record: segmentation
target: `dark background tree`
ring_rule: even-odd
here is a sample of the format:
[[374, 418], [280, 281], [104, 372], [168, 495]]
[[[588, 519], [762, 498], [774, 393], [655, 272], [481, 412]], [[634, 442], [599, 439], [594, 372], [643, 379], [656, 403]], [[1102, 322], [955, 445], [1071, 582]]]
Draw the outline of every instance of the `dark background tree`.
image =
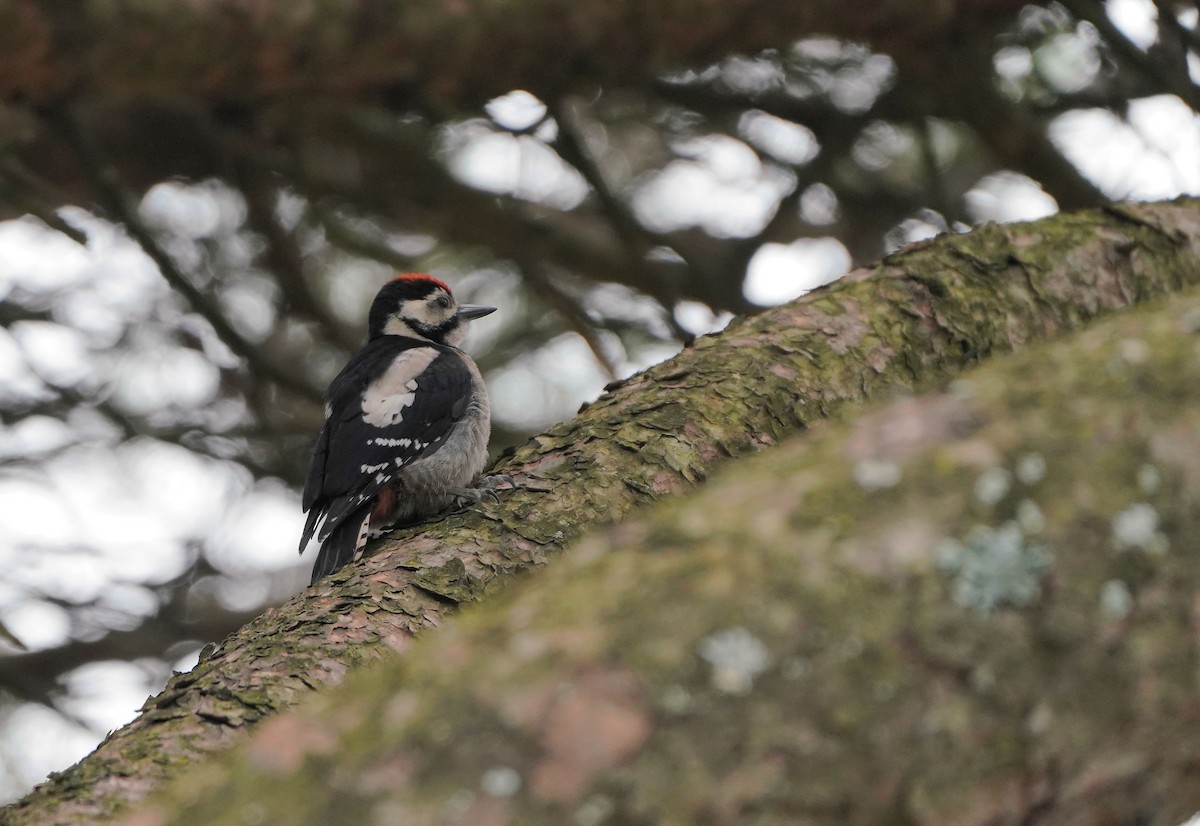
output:
[[[461, 293], [505, 306], [480, 361], [494, 381], [523, 363], [539, 403], [500, 411], [495, 447], [510, 447], [563, 413], [603, 379], [557, 387], [581, 362], [562, 358], [564, 340], [587, 346], [597, 376], [621, 377], [734, 314], [759, 310], [747, 282], [756, 253], [803, 239], [835, 239], [849, 261], [864, 262], [929, 234], [1011, 215], [1010, 203], [1082, 208], [1131, 193], [1078, 156], [1067, 159], [1053, 131], [1082, 113], [1135, 124], [1138, 102], [1161, 95], [1194, 110], [1200, 95], [1187, 64], [1197, 59], [1196, 3], [1161, 0], [1150, 42], [1138, 42], [1109, 18], [1113, 3], [1026, 4], [1000, 0], [948, 3], [776, 2], [519, 4], [293, 3], [38, 3], [0, 2], [0, 214], [42, 224], [99, 256], [118, 226], [144, 252], [163, 279], [133, 302], [45, 279], [6, 284], [0, 319], [26, 378], [0, 391], [0, 419], [8, 435], [3, 472], [11, 480], [43, 482], [45, 468], [102, 449], [169, 445], [241, 471], [239, 491], [298, 485], [320, 416], [319, 392], [359, 340], [367, 296], [391, 269], [429, 269], [452, 280]], [[46, 558], [85, 559], [93, 536], [65, 545], [21, 539], [10, 543], [13, 599], [50, 606], [68, 627], [58, 644], [0, 659], [0, 682], [11, 703], [46, 703], [72, 716], [80, 667], [114, 659], [138, 661], [161, 686], [170, 666], [301, 587], [304, 573], [240, 570], [198, 529], [166, 572], [103, 574], [98, 588], [69, 588], [67, 574], [33, 576]], [[203, 394], [146, 393], [146, 383], [171, 385], [176, 363], [210, 371]], [[88, 370], [64, 369], [46, 356], [61, 329], [75, 332]], [[485, 178], [477, 158], [520, 157], [526, 168]], [[88, 304], [109, 306], [118, 323], [89, 328]], [[129, 374], [155, 358], [168, 366], [127, 388]], [[50, 268], [61, 252], [39, 234]], [[66, 424], [49, 437], [34, 438], [49, 422]], [[679, 179], [706, 182], [688, 196]]]

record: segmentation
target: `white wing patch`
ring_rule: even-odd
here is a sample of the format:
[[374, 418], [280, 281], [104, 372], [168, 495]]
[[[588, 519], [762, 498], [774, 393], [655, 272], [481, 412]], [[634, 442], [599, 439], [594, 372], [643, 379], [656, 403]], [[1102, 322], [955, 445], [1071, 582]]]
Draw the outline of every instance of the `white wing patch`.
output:
[[432, 347], [421, 347], [404, 351], [398, 355], [384, 373], [367, 387], [363, 396], [361, 405], [364, 422], [377, 427], [385, 427], [395, 424], [401, 420], [405, 409], [413, 404], [417, 387], [417, 378], [440, 353]]
[[371, 440], [373, 444], [383, 447], [407, 447], [412, 444], [412, 440], [408, 438], [394, 438], [378, 437]]

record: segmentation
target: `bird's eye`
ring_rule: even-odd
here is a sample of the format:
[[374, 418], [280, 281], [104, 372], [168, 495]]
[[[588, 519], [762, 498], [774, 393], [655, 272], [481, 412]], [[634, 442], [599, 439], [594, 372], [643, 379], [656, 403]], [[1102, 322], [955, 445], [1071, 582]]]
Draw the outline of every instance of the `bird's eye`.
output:
[[445, 296], [439, 296], [436, 300], [437, 306], [442, 309], [446, 309], [450, 307], [450, 299]]

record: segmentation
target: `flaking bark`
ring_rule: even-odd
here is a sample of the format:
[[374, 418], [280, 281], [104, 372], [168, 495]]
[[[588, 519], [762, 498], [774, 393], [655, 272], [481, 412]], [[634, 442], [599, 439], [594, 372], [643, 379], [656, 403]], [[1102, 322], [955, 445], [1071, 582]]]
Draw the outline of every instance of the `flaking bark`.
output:
[[340, 683], [349, 669], [407, 649], [415, 632], [438, 624], [459, 604], [475, 600], [495, 582], [541, 562], [597, 523], [618, 520], [636, 506], [689, 489], [723, 458], [749, 453], [863, 398], [944, 378], [983, 357], [1072, 329], [1099, 315], [1200, 282], [1200, 203], [1184, 200], [1060, 216], [1036, 223], [986, 227], [967, 235], [946, 237], [896, 255], [788, 306], [734, 324], [722, 335], [703, 338], [681, 355], [630, 380], [575, 418], [532, 440], [498, 469], [513, 475], [523, 489], [423, 528], [400, 532], [378, 546], [376, 555], [321, 582], [233, 634], [189, 673], [175, 677], [132, 723], [109, 736], [91, 755], [4, 811], [4, 824], [99, 822], [216, 750], [240, 739], [246, 728], [322, 688]]
[[1200, 807], [1200, 743], [1193, 735], [1200, 695], [1200, 543], [1200, 295], [1194, 292], [1101, 322], [1089, 331], [989, 363], [940, 392], [899, 400], [731, 465], [701, 489], [587, 538], [555, 565], [419, 642], [406, 657], [357, 675], [336, 691], [266, 724], [244, 748], [178, 783], [128, 826], [365, 823], [555, 826], [566, 823], [675, 824], [1139, 824], [1177, 826]]

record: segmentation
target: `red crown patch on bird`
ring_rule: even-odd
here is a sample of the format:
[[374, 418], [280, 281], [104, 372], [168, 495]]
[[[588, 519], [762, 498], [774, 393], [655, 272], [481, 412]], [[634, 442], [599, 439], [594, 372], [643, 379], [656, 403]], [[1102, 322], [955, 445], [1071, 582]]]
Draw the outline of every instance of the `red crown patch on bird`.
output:
[[401, 273], [393, 277], [390, 281], [424, 282], [428, 282], [442, 288], [448, 293], [452, 292], [446, 283], [428, 274], [422, 273]]

